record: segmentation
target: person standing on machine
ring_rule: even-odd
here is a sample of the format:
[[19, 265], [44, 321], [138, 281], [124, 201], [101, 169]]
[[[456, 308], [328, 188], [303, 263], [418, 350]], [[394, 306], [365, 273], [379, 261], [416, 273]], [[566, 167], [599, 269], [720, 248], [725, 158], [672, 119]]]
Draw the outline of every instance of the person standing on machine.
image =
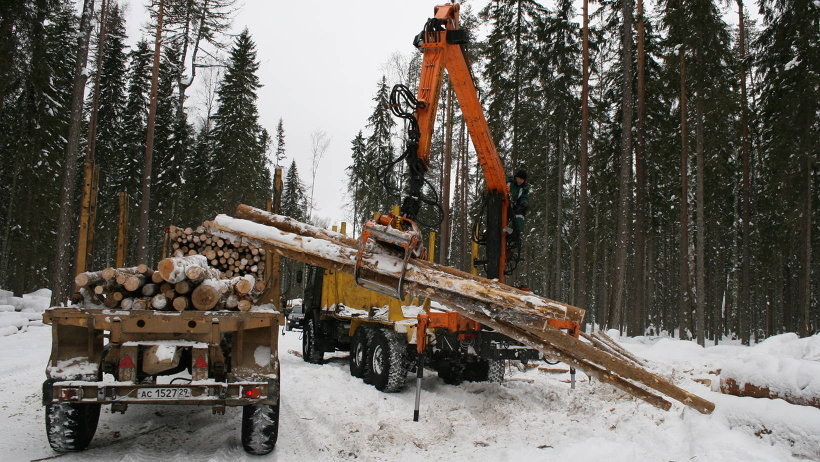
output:
[[521, 236], [524, 229], [524, 220], [528, 207], [528, 200], [529, 186], [527, 182], [527, 172], [524, 170], [520, 170], [515, 173], [514, 177], [508, 177], [507, 181], [510, 194], [510, 202], [511, 206], [510, 223], [505, 229], [508, 234], [508, 241], [516, 247], [520, 246]]

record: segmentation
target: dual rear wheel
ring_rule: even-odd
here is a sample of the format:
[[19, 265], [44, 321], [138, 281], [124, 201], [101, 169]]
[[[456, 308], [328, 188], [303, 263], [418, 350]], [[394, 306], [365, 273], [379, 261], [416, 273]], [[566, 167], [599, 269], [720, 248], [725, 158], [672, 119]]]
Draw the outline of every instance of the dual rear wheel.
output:
[[402, 389], [406, 380], [408, 363], [406, 339], [400, 334], [384, 329], [373, 329], [361, 326], [357, 330], [351, 342], [350, 365], [350, 372], [352, 376], [362, 378], [367, 382], [375, 386], [378, 390], [386, 392], [396, 392]]

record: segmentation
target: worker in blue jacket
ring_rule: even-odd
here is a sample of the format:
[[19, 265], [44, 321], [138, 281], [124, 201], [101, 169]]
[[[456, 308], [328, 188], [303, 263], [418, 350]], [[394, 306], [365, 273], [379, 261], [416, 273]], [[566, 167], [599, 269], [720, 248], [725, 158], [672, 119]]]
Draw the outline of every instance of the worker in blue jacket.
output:
[[517, 245], [520, 245], [521, 234], [524, 229], [524, 220], [528, 207], [528, 200], [529, 186], [527, 182], [527, 172], [524, 170], [520, 170], [515, 173], [514, 177], [508, 177], [507, 180], [510, 193], [510, 200], [511, 212], [509, 215], [510, 226], [504, 229], [509, 234], [508, 241]]

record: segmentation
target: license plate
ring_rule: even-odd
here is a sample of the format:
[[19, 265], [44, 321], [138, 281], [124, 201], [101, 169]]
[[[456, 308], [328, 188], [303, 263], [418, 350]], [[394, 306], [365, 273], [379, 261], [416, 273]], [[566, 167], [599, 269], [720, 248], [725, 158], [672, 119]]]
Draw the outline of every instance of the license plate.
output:
[[154, 400], [168, 400], [192, 398], [191, 388], [169, 388], [163, 387], [161, 388], [141, 388], [137, 390], [137, 399]]

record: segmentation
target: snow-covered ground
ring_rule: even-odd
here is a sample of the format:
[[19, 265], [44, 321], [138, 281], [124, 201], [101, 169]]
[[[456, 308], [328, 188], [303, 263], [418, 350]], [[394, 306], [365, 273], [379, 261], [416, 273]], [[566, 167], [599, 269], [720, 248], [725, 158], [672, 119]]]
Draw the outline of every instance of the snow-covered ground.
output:
[[[548, 373], [534, 368], [524, 371], [513, 368], [504, 384], [465, 383], [458, 386], [445, 385], [432, 371], [424, 377], [420, 423], [412, 422], [414, 392], [412, 379], [402, 393], [385, 394], [349, 375], [346, 354], [336, 353], [322, 365], [307, 364], [293, 352], [301, 350], [300, 332], [288, 332], [281, 338], [282, 403], [278, 447], [265, 459], [288, 461], [340, 460], [407, 461], [415, 460], [498, 461], [765, 461], [820, 460], [820, 409], [789, 404], [783, 401], [727, 396], [714, 392], [693, 378], [718, 378], [714, 373], [726, 363], [749, 362], [758, 354], [817, 361], [820, 357], [820, 336], [802, 340], [786, 333], [752, 348], [729, 345], [702, 348], [693, 343], [664, 338], [619, 338], [628, 350], [652, 361], [654, 370], [671, 377], [683, 387], [717, 403], [716, 411], [707, 417], [676, 403], [670, 412], [664, 412], [578, 373], [577, 389], [570, 390], [568, 373]], [[224, 416], [211, 415], [211, 409], [173, 406], [132, 405], [124, 415], [103, 411], [97, 433], [88, 451], [58, 457], [64, 460], [111, 460], [231, 461], [260, 459], [244, 454], [239, 439], [240, 410], [231, 407]], [[0, 461], [31, 460], [54, 457], [46, 439], [40, 389], [50, 349], [50, 328], [34, 321], [17, 334], [0, 337]]]

